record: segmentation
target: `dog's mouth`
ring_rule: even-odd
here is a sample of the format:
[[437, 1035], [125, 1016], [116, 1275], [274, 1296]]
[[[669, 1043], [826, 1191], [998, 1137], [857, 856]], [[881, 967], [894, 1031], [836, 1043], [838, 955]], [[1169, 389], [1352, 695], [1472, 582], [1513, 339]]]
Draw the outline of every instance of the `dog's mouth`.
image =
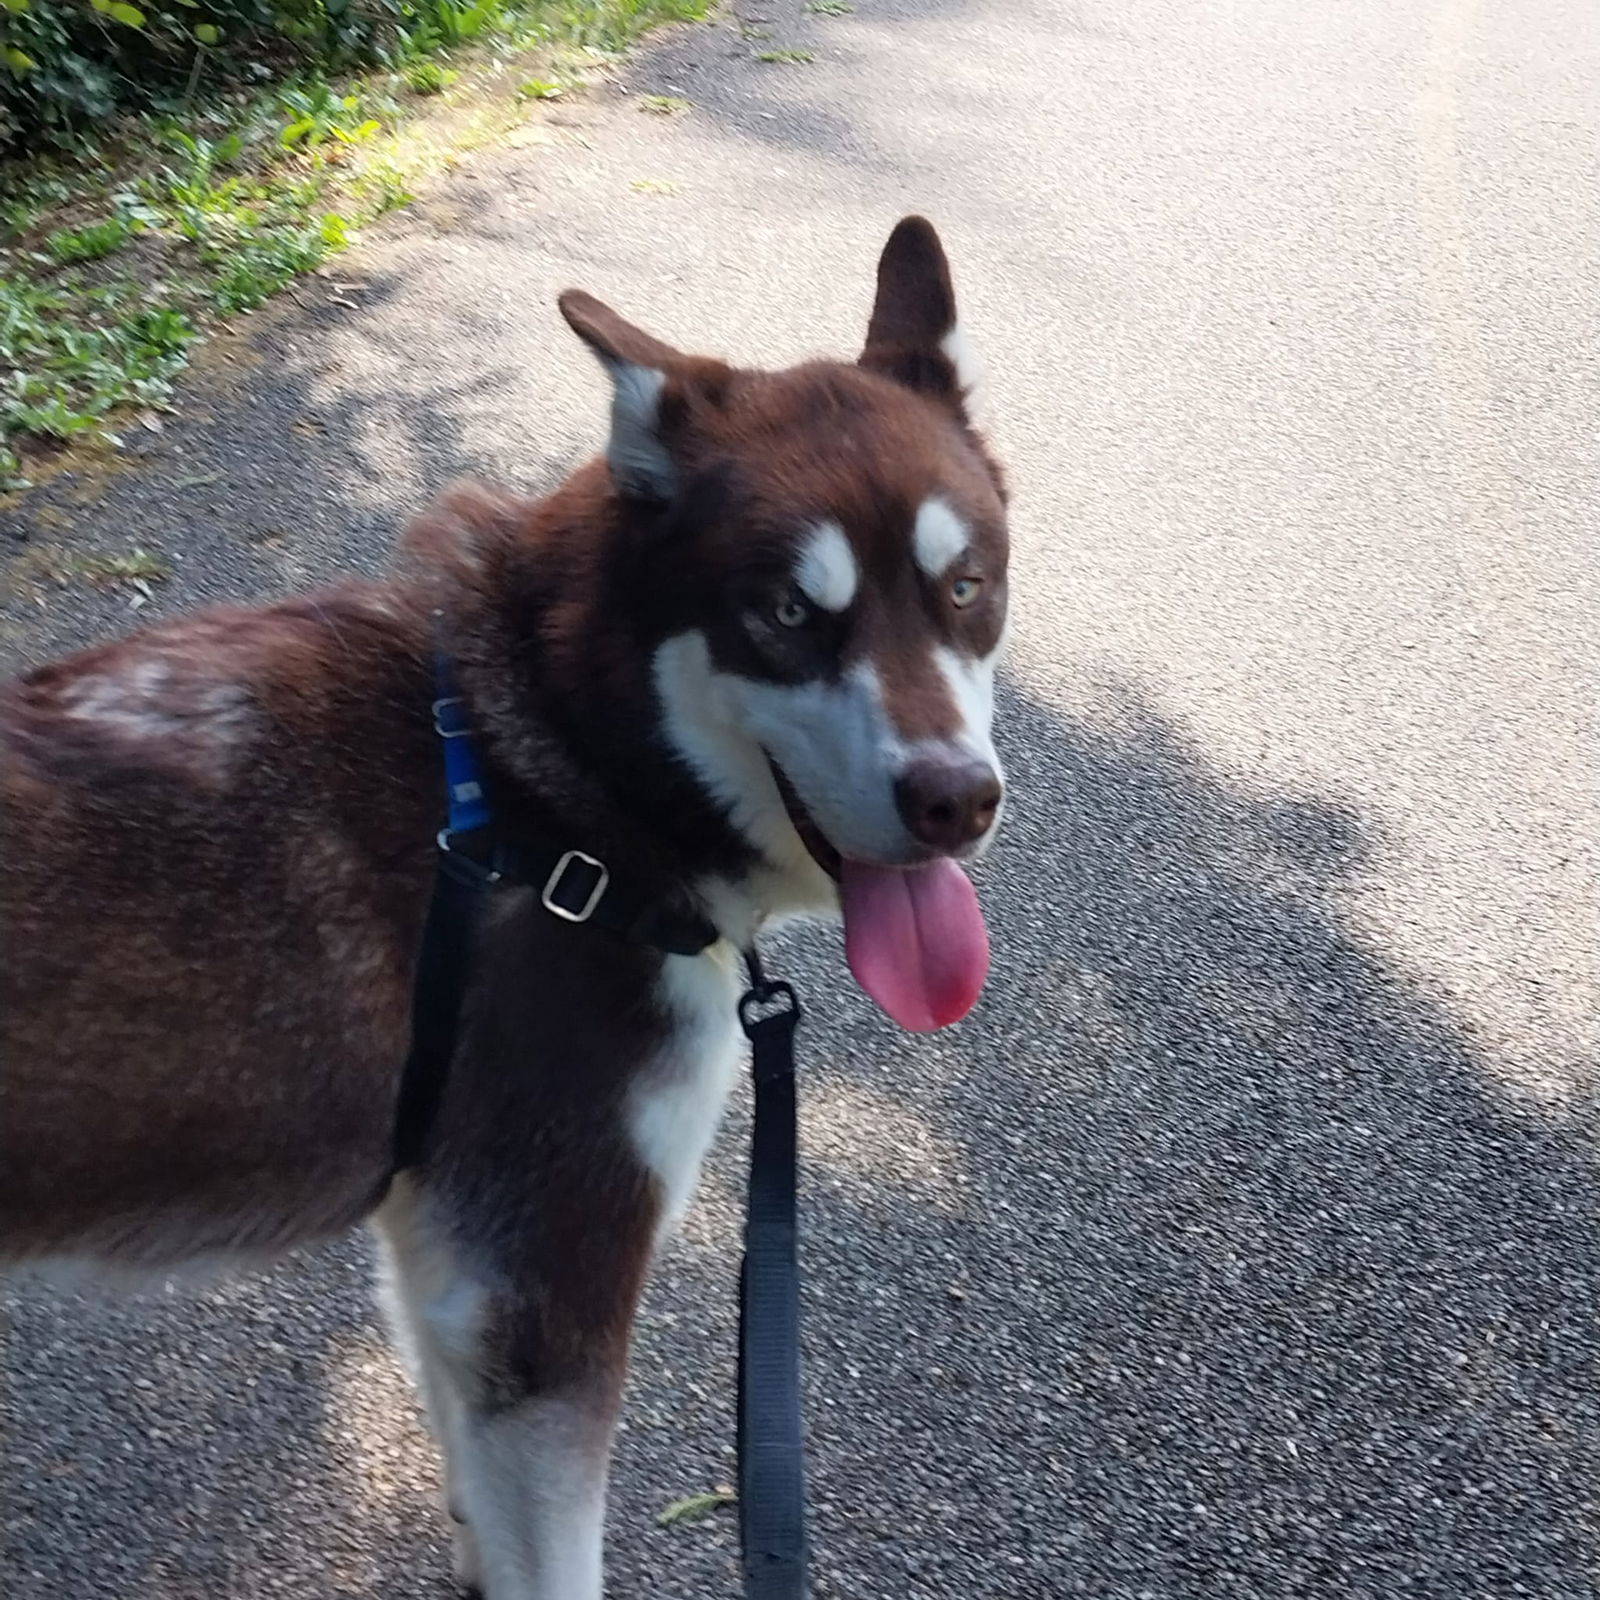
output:
[[841, 879], [843, 864], [842, 854], [832, 845], [801, 801], [794, 787], [780, 766], [768, 756], [768, 763], [790, 820], [807, 851], [820, 868], [837, 883]]
[[908, 866], [887, 866], [845, 857], [827, 838], [780, 767], [768, 757], [774, 778], [791, 822], [809, 854], [837, 885], [844, 919], [847, 957], [858, 984], [893, 1020], [914, 1031], [931, 1031], [959, 1020], [975, 1005], [986, 977], [989, 959], [987, 932], [972, 884], [956, 861], [946, 856]]

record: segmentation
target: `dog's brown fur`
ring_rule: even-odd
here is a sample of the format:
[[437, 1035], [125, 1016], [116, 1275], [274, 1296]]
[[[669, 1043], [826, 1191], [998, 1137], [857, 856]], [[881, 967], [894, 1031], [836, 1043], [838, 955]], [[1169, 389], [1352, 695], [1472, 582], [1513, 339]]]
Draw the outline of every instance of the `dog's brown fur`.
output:
[[212, 1251], [268, 1251], [349, 1226], [366, 1211], [385, 1175], [397, 1066], [407, 1051], [407, 988], [429, 876], [437, 759], [430, 730], [426, 612], [406, 587], [351, 587], [261, 610], [230, 609], [176, 621], [41, 669], [0, 691], [4, 741], [0, 995], [6, 1044], [0, 1090], [0, 1242], [13, 1258], [84, 1252], [153, 1262]]

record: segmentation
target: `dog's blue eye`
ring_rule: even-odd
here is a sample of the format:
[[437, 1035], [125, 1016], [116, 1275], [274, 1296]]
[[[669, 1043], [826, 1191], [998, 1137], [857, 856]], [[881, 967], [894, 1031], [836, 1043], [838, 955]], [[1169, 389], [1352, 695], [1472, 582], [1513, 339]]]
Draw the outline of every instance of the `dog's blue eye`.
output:
[[978, 598], [982, 585], [981, 580], [970, 577], [963, 577], [955, 580], [950, 587], [950, 599], [960, 609], [970, 605]]
[[777, 621], [786, 628], [798, 628], [810, 621], [811, 607], [797, 596], [790, 596], [779, 604], [774, 613]]

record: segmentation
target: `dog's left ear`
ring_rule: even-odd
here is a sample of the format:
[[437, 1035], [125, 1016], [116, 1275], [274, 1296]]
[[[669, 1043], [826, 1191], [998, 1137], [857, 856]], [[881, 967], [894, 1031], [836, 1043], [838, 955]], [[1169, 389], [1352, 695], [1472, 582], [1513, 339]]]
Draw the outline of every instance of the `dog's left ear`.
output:
[[864, 349], [858, 364], [953, 407], [965, 417], [967, 399], [977, 385], [978, 374], [960, 329], [950, 269], [937, 232], [925, 218], [910, 215], [895, 226], [878, 265], [876, 297]]
[[613, 383], [611, 430], [606, 453], [618, 492], [627, 498], [665, 502], [675, 493], [678, 477], [672, 445], [688, 424], [697, 403], [719, 404], [729, 372], [721, 363], [685, 355], [626, 321], [609, 307], [583, 291], [570, 290], [559, 296], [558, 305], [567, 322], [597, 356]]

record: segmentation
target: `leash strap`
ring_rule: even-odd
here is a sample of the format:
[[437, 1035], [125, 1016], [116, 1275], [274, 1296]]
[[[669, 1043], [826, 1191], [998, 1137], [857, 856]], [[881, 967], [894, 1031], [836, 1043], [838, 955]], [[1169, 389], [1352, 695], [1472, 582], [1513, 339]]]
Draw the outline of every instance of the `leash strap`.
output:
[[799, 1338], [799, 1289], [797, 1251], [797, 1138], [793, 1040], [802, 1012], [789, 984], [767, 980], [753, 951], [746, 954], [751, 986], [738, 1005], [741, 1024], [753, 1047], [754, 1112], [744, 1256], [740, 1284], [740, 1345], [737, 1434], [741, 1536], [746, 1600], [802, 1600], [808, 1590]]

